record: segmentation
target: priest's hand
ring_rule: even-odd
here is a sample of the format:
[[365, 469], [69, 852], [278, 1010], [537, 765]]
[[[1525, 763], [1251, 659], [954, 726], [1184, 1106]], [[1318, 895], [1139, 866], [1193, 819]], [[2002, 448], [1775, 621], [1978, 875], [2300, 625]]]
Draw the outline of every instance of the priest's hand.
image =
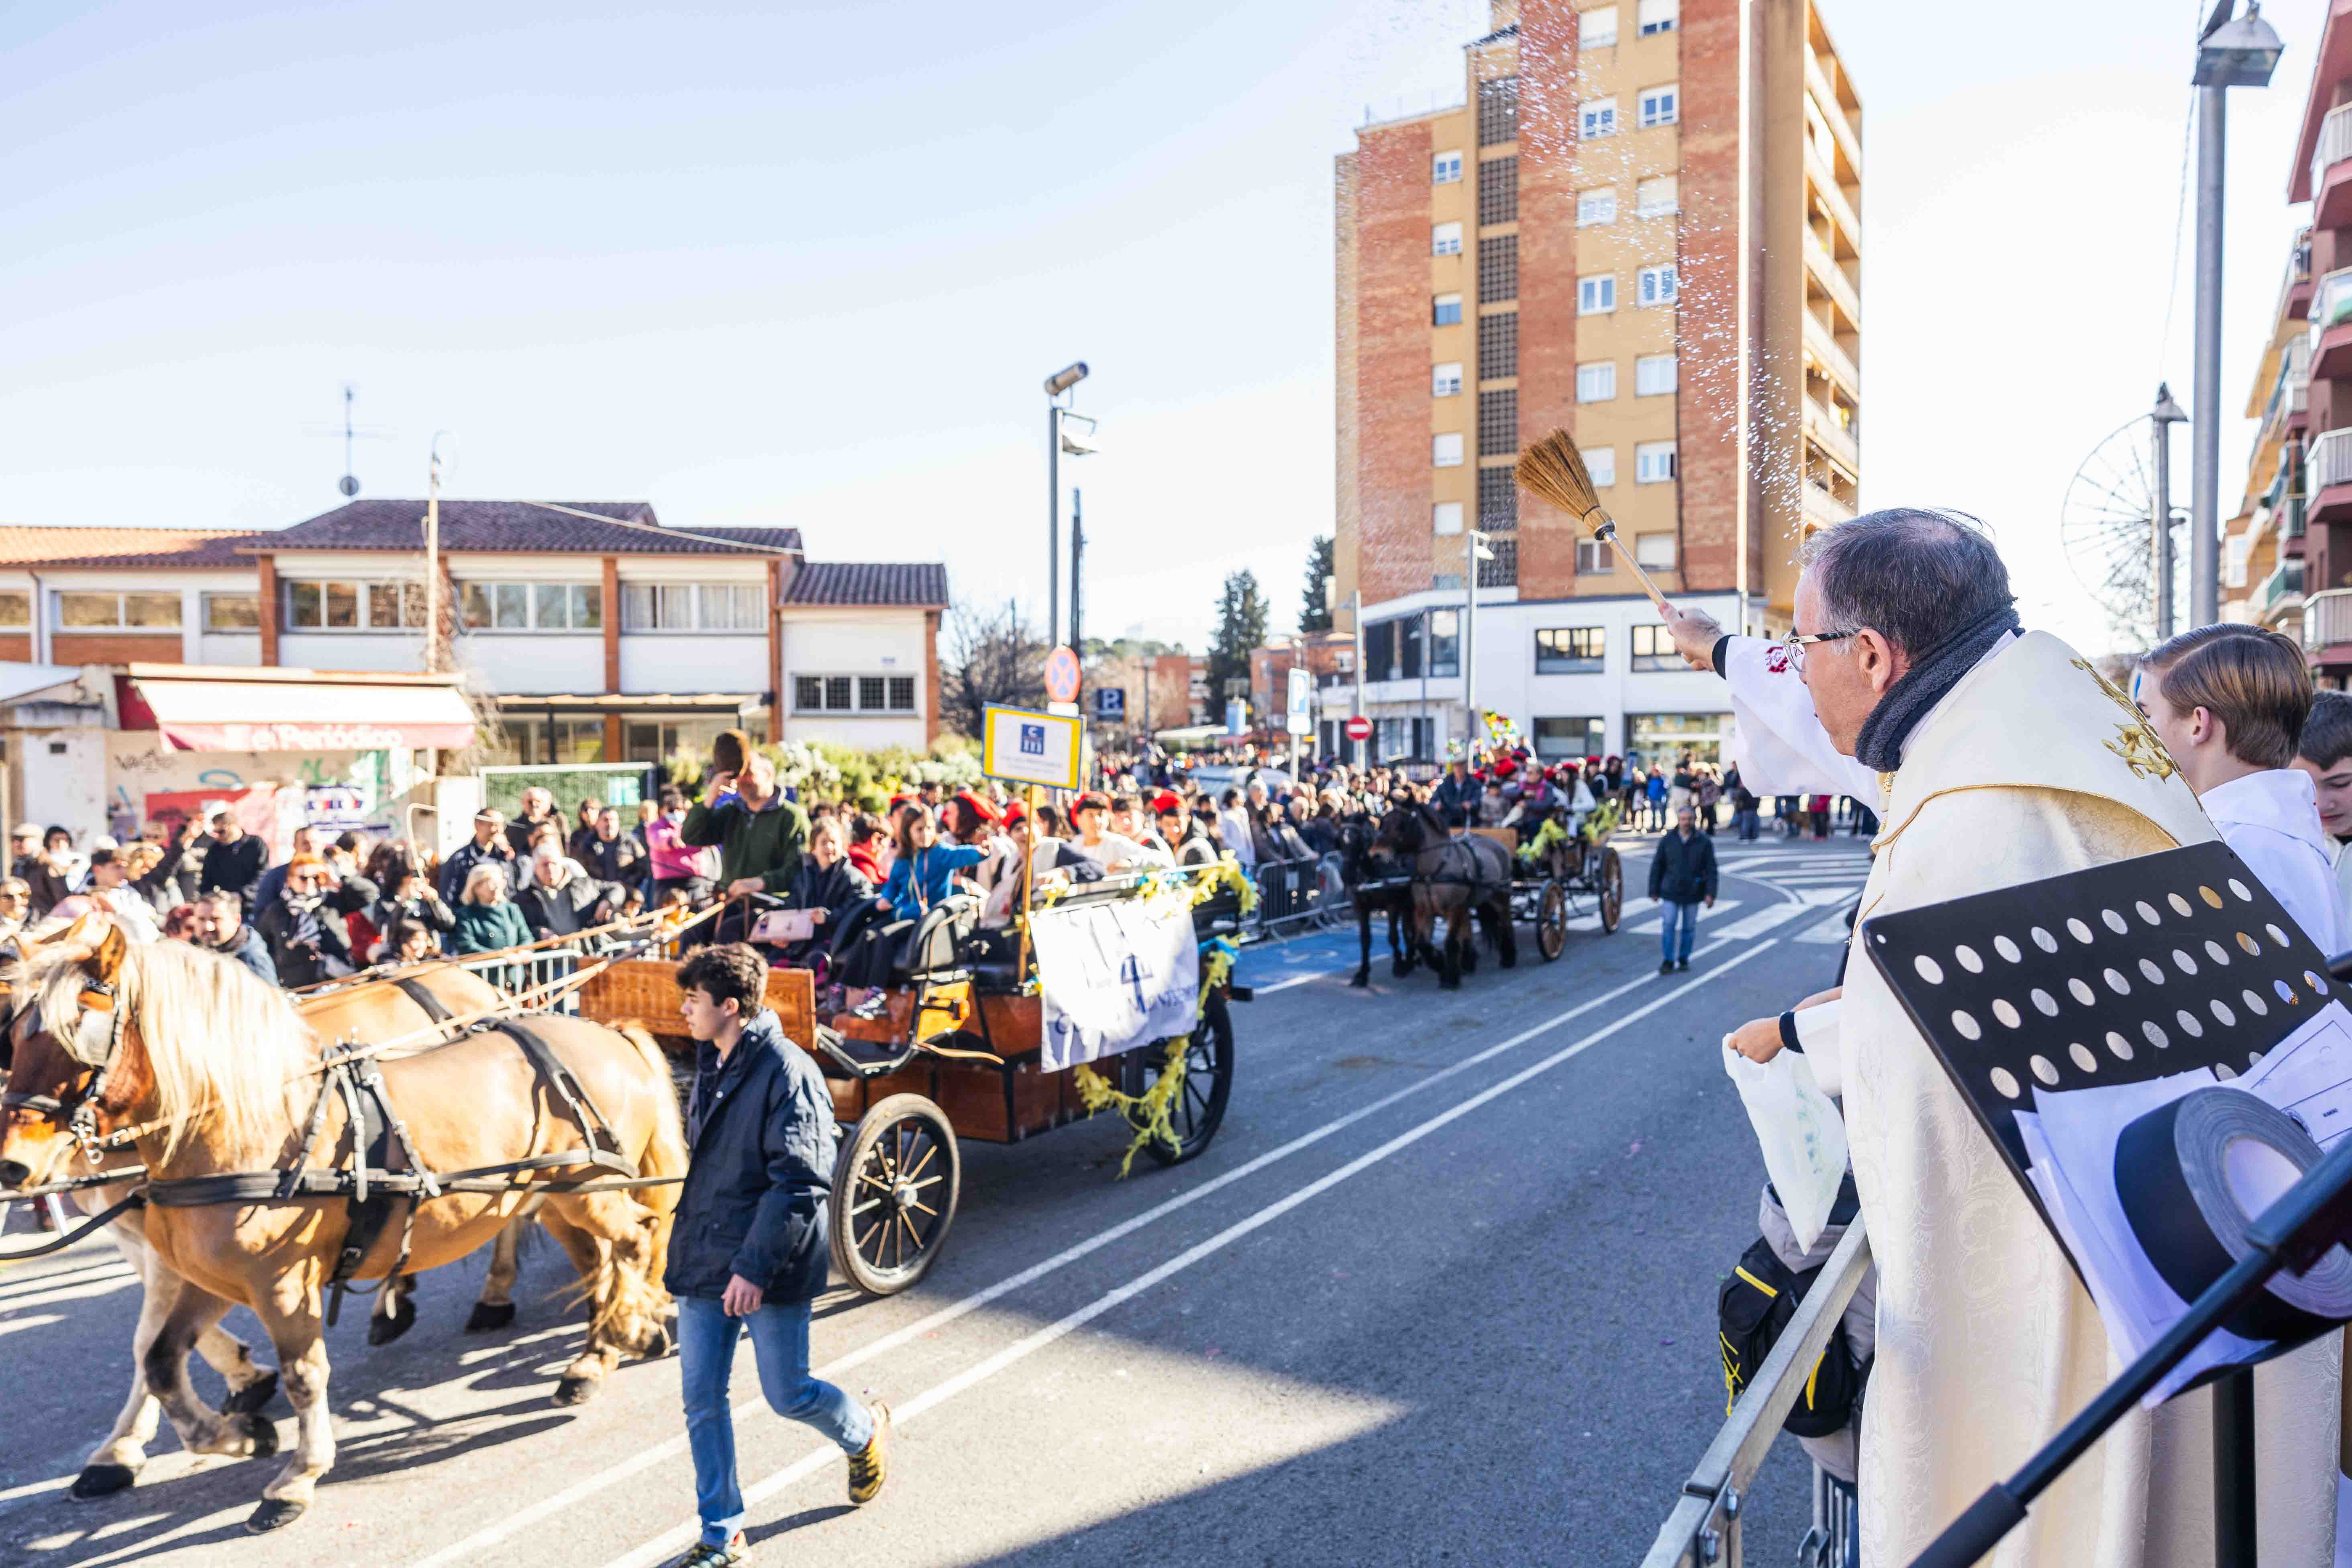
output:
[[1778, 1017], [1769, 1017], [1751, 1020], [1742, 1025], [1729, 1037], [1728, 1043], [1731, 1048], [1746, 1058], [1758, 1063], [1768, 1062], [1784, 1048]]
[[1677, 651], [1694, 670], [1713, 674], [1713, 651], [1716, 644], [1725, 634], [1719, 623], [1704, 611], [1676, 607], [1661, 613]]

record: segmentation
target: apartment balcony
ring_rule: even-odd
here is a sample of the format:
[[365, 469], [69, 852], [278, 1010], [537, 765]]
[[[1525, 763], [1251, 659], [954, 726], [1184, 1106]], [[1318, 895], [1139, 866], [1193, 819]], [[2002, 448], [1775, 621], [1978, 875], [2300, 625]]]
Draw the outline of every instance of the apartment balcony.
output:
[[1858, 253], [1861, 247], [1862, 229], [1858, 215], [1843, 187], [1839, 184], [1834, 170], [1808, 137], [1804, 142], [1803, 163], [1812, 186], [1814, 197], [1843, 232], [1852, 246]]
[[1862, 150], [1859, 136], [1846, 117], [1835, 89], [1820, 65], [1818, 58], [1809, 47], [1804, 52], [1804, 79], [1842, 153], [1858, 176], [1863, 165]]
[[2308, 337], [2307, 375], [2326, 380], [2352, 373], [2352, 268], [2341, 268], [2321, 277], [2315, 283]]
[[2315, 228], [2336, 228], [2352, 225], [2352, 103], [2333, 108], [2323, 120], [2310, 166], [2311, 191], [2314, 202], [2313, 224]]
[[1842, 501], [1816, 482], [1809, 480], [1801, 485], [1801, 517], [1806, 532], [1848, 521], [1857, 515], [1855, 509]]
[[1802, 313], [1801, 341], [1806, 351], [1817, 363], [1824, 374], [1840, 384], [1850, 401], [1859, 405], [1862, 400], [1858, 368], [1830, 331], [1809, 309]]
[[1803, 251], [1811, 273], [1845, 319], [1858, 331], [1861, 322], [1858, 291], [1831, 253], [1808, 224], [1803, 230]]
[[2293, 600], [2292, 607], [2299, 607], [2303, 599], [2305, 563], [2300, 560], [2290, 560], [2282, 563], [2263, 579], [2252, 595], [2250, 602], [2255, 619], [2268, 625], [2273, 613], [2285, 601]]
[[2305, 227], [2298, 236], [2291, 249], [2282, 289], [2279, 315], [2285, 320], [2306, 320], [2313, 291], [2311, 229]]
[[2306, 449], [2305, 467], [2305, 521], [2312, 525], [2352, 520], [2352, 428], [2340, 428], [2322, 433]]
[[2337, 588], [2310, 594], [2304, 602], [2303, 647], [2320, 662], [2335, 664], [2352, 662], [2352, 589]]
[[1850, 474], [1859, 476], [1860, 458], [1858, 439], [1849, 428], [1839, 424], [1832, 414], [1811, 397], [1802, 399], [1802, 427], [1805, 437]]

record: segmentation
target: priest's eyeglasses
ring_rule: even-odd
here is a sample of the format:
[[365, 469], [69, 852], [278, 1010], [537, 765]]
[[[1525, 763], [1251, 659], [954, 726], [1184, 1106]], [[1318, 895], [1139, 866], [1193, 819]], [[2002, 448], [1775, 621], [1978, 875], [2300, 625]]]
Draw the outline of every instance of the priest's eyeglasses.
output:
[[1841, 630], [1802, 635], [1791, 631], [1780, 640], [1780, 646], [1787, 651], [1791, 668], [1802, 675], [1808, 645], [1852, 637], [1858, 635], [1856, 630]]

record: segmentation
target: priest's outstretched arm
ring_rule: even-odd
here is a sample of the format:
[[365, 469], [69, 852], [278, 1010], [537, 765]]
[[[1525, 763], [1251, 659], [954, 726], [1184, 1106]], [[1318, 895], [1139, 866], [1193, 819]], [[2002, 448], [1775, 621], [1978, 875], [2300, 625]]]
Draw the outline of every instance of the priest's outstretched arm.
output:
[[1782, 647], [1770, 640], [1727, 633], [1704, 611], [1677, 610], [1664, 617], [1677, 651], [1694, 669], [1714, 673], [1727, 681], [1738, 727], [1734, 751], [1745, 788], [1760, 796], [1821, 794], [1849, 795], [1874, 808], [1883, 803], [1877, 773], [1837, 749], [1814, 712], [1811, 694]]

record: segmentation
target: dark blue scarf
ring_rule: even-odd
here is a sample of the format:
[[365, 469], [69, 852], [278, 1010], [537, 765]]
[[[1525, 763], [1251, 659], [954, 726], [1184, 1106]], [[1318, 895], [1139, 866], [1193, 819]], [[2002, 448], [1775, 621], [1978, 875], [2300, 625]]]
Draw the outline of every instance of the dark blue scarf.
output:
[[1959, 683], [2002, 636], [2021, 626], [2012, 600], [2007, 600], [1974, 621], [1948, 634], [1915, 660], [1905, 675], [1895, 681], [1864, 721], [1857, 738], [1856, 759], [1878, 773], [1890, 773], [1897, 770], [1907, 738], [1918, 722]]

